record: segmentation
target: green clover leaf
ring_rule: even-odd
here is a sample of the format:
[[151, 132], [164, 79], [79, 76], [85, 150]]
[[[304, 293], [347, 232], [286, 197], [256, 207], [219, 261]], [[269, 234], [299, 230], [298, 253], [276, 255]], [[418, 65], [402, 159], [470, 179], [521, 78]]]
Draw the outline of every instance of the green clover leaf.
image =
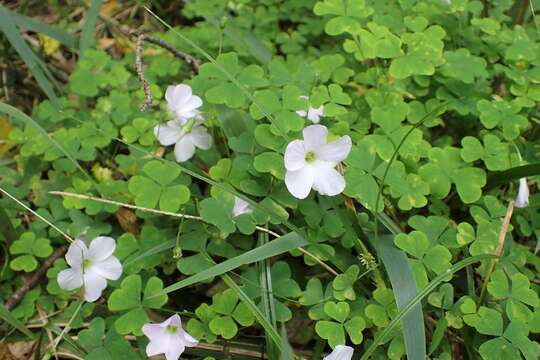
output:
[[132, 333], [139, 336], [142, 335], [142, 326], [150, 320], [143, 308], [160, 309], [168, 300], [168, 295], [162, 295], [155, 297], [151, 297], [155, 294], [163, 290], [163, 284], [162, 280], [156, 277], [150, 277], [147, 281], [143, 293], [142, 288], [142, 281], [140, 275], [130, 275], [121, 282], [120, 288], [113, 291], [109, 297], [107, 302], [109, 310], [114, 311], [120, 311], [124, 312], [115, 322], [115, 327], [117, 332], [122, 335]]
[[447, 62], [441, 67], [441, 73], [450, 78], [454, 78], [462, 81], [466, 83], [473, 83], [477, 79], [487, 78], [488, 74], [486, 70], [486, 62], [483, 58], [471, 55], [468, 49], [462, 48], [455, 51], [448, 51], [443, 54]]
[[486, 129], [492, 129], [497, 126], [502, 128], [504, 138], [508, 140], [513, 140], [518, 137], [522, 130], [526, 128], [528, 124], [527, 118], [524, 116], [519, 114], [521, 107], [517, 104], [508, 102], [503, 100], [499, 101], [490, 101], [483, 99], [478, 101], [477, 108], [480, 113], [480, 120]]
[[53, 250], [48, 239], [42, 238], [37, 238], [34, 232], [25, 232], [20, 237], [20, 238], [12, 243], [9, 249], [10, 253], [14, 255], [21, 255], [10, 261], [10, 267], [16, 271], [21, 271], [30, 272], [36, 269], [38, 265], [38, 262], [36, 258], [45, 258], [52, 254]]
[[213, 296], [212, 310], [218, 315], [209, 322], [209, 328], [214, 334], [222, 336], [225, 339], [230, 339], [234, 337], [238, 331], [238, 328], [236, 322], [243, 326], [249, 326], [253, 324], [255, 320], [254, 316], [244, 303], [238, 303], [239, 299], [234, 290], [228, 289], [223, 292]]
[[431, 194], [437, 198], [441, 199], [447, 196], [450, 190], [452, 182], [456, 185], [457, 191], [461, 199], [466, 203], [472, 203], [479, 199], [482, 193], [481, 189], [486, 183], [486, 176], [484, 170], [477, 168], [466, 166], [460, 156], [460, 150], [453, 147], [447, 147], [443, 148], [434, 148], [430, 149], [428, 155], [430, 162], [419, 169], [419, 174], [430, 186]]
[[325, 27], [326, 33], [330, 35], [338, 35], [344, 32], [355, 34], [360, 30], [360, 24], [359, 20], [368, 16], [373, 12], [372, 8], [366, 5], [364, 0], [351, 1], [351, 2], [344, 0], [324, 0], [315, 4], [314, 11], [315, 14], [320, 16], [327, 15], [334, 15], [334, 17], [328, 21]]
[[179, 210], [181, 205], [187, 202], [190, 197], [190, 191], [188, 187], [184, 185], [174, 185], [174, 181], [180, 173], [180, 169], [178, 167], [155, 160], [151, 160], [143, 166], [143, 172], [147, 175], [137, 175], [132, 177], [128, 183], [128, 189], [135, 197], [135, 204], [142, 207], [153, 208], [159, 203], [159, 208], [165, 211], [175, 212]]

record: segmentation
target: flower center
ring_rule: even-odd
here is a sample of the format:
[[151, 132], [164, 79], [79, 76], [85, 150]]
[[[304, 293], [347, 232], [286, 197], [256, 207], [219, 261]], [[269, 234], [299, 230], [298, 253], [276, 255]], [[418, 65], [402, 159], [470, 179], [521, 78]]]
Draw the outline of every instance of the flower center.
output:
[[178, 327], [174, 325], [167, 325], [166, 330], [169, 333], [173, 334], [177, 332]]
[[305, 157], [305, 161], [308, 162], [313, 162], [316, 158], [316, 156], [314, 152], [310, 151], [306, 153]]
[[188, 121], [183, 127], [182, 130], [185, 134], [190, 133], [195, 123], [195, 119], [193, 118], [189, 120]]
[[89, 259], [84, 259], [83, 262], [82, 266], [84, 270], [87, 270], [91, 265], [91, 263]]

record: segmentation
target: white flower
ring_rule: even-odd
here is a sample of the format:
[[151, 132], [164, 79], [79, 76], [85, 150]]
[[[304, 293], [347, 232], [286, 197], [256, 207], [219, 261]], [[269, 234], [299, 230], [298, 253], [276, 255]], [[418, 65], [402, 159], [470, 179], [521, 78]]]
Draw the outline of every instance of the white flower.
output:
[[324, 359], [322, 360], [351, 360], [353, 355], [354, 350], [352, 347], [344, 345], [337, 345], [333, 351], [328, 356], [324, 357]]
[[202, 102], [201, 98], [192, 94], [192, 90], [190, 86], [182, 84], [174, 86], [168, 86], [165, 96], [168, 106], [169, 111], [175, 114], [178, 119], [185, 120], [195, 117], [198, 113], [198, 108], [202, 106]]
[[[320, 119], [320, 116], [323, 116], [324, 112], [324, 107], [322, 104], [319, 108], [314, 108], [310, 106], [309, 107], [307, 111], [303, 110], [299, 110], [295, 112], [302, 117], [308, 117], [306, 118], [314, 123], [319, 123]], [[304, 99], [308, 99], [308, 97], [306, 96], [300, 96], [300, 98]]]
[[198, 341], [185, 331], [182, 327], [181, 319], [179, 315], [175, 314], [163, 322], [158, 324], [149, 323], [144, 325], [142, 329], [144, 335], [148, 337], [150, 341], [145, 349], [148, 356], [152, 356], [160, 354], [164, 354], [167, 360], [177, 360], [184, 351], [186, 347], [192, 347], [197, 345]]
[[343, 176], [334, 168], [347, 157], [351, 149], [351, 140], [349, 136], [344, 136], [328, 144], [327, 139], [328, 130], [325, 126], [319, 125], [312, 125], [304, 128], [303, 133], [304, 140], [295, 140], [288, 144], [285, 153], [284, 160], [286, 171], [285, 182], [288, 190], [295, 197], [301, 199], [306, 198], [312, 188], [322, 195], [334, 196], [342, 192], [345, 187], [345, 181]]
[[154, 128], [154, 133], [161, 145], [166, 146], [175, 144], [174, 153], [177, 162], [183, 162], [188, 160], [194, 155], [196, 147], [205, 150], [211, 148], [212, 140], [205, 127], [200, 124], [205, 120], [198, 113], [195, 118], [188, 121], [179, 119], [169, 121], [166, 125], [160, 124]]
[[107, 279], [116, 280], [122, 275], [122, 266], [118, 259], [113, 255], [116, 245], [114, 239], [109, 237], [101, 236], [93, 239], [88, 248], [82, 240], [76, 239], [70, 246], [65, 257], [70, 268], [64, 270], [59, 273], [57, 277], [58, 284], [63, 289], [70, 291], [84, 286], [84, 297], [86, 301], [92, 302], [98, 299], [107, 285]]
[[235, 217], [240, 215], [243, 214], [252, 212], [254, 207], [252, 205], [238, 197], [235, 196], [235, 201], [233, 211], [233, 216]]
[[526, 178], [520, 178], [519, 184], [519, 188], [517, 196], [515, 202], [515, 207], [520, 208], [524, 208], [528, 206], [529, 204], [529, 190]]

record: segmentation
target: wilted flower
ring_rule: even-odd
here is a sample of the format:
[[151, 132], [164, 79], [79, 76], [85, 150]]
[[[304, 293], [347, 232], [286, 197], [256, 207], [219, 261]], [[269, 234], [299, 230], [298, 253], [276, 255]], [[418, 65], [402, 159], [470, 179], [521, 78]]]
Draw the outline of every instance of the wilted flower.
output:
[[181, 84], [174, 86], [168, 86], [165, 96], [168, 106], [169, 111], [175, 114], [178, 119], [186, 120], [196, 116], [198, 113], [198, 108], [202, 106], [202, 102], [201, 98], [192, 94], [192, 90], [189, 85]]
[[353, 355], [354, 350], [352, 347], [344, 345], [337, 345], [331, 353], [322, 360], [351, 360]]
[[184, 351], [186, 347], [192, 347], [197, 345], [198, 341], [185, 331], [182, 327], [181, 319], [179, 315], [175, 314], [163, 322], [158, 324], [149, 323], [144, 325], [142, 329], [144, 335], [148, 337], [150, 341], [145, 349], [148, 356], [152, 356], [160, 354], [164, 354], [167, 360], [177, 360]]
[[92, 302], [98, 299], [107, 285], [107, 279], [112, 280], [116, 280], [122, 275], [122, 266], [119, 260], [113, 255], [116, 245], [114, 239], [109, 237], [101, 236], [93, 239], [90, 243], [89, 247], [80, 239], [75, 240], [70, 246], [65, 257], [70, 268], [64, 270], [59, 273], [57, 277], [58, 284], [63, 289], [70, 291], [84, 286], [84, 297], [86, 301]]
[[[310, 106], [309, 107], [307, 111], [303, 110], [299, 110], [295, 112], [302, 117], [308, 117], [306, 118], [314, 123], [319, 123], [320, 119], [320, 116], [323, 116], [324, 111], [324, 107], [322, 104], [319, 108], [314, 108]], [[308, 99], [308, 97], [306, 96], [300, 96], [300, 98], [304, 99]]]
[[529, 190], [526, 178], [520, 178], [519, 183], [519, 187], [517, 196], [515, 202], [515, 207], [520, 208], [524, 208], [528, 206], [529, 204]]
[[238, 216], [242, 214], [249, 213], [253, 211], [253, 206], [247, 202], [238, 197], [235, 196], [235, 201], [233, 211], [233, 215], [234, 217]]
[[343, 176], [334, 168], [347, 157], [351, 149], [351, 140], [349, 136], [344, 136], [330, 143], [327, 143], [328, 130], [325, 126], [319, 125], [312, 125], [304, 128], [303, 133], [304, 140], [295, 140], [288, 144], [285, 153], [284, 160], [286, 171], [285, 182], [288, 190], [295, 197], [301, 199], [306, 198], [312, 188], [322, 195], [334, 196], [342, 192], [345, 187], [345, 181]]

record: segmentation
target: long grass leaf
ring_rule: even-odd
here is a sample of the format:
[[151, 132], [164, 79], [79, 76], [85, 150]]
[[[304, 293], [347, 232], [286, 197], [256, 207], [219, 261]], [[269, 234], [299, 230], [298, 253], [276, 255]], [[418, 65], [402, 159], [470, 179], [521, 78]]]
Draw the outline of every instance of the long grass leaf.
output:
[[172, 292], [181, 289], [185, 287], [220, 275], [244, 265], [249, 264], [266, 259], [303, 246], [307, 245], [307, 241], [295, 233], [289, 233], [268, 243], [253, 249], [235, 257], [215, 265], [192, 276], [168, 286], [161, 292], [153, 296], [158, 296]]
[[55, 39], [64, 45], [71, 48], [75, 48], [77, 44], [77, 38], [69, 33], [58, 28], [35, 20], [31, 18], [14, 11], [8, 10], [10, 9], [5, 9], [9, 14], [12, 19], [17, 26], [25, 28], [31, 31], [43, 34]]
[[45, 137], [52, 145], [60, 150], [81, 172], [91, 179], [89, 175], [69, 153], [66, 149], [65, 149], [54, 139], [50, 136], [48, 132], [41, 127], [37, 122], [23, 112], [12, 106], [2, 102], [0, 102], [0, 113], [4, 113], [12, 117], [12, 118], [32, 127]]
[[484, 189], [487, 190], [491, 189], [500, 185], [505, 184], [523, 177], [529, 177], [533, 176], [540, 175], [540, 163], [533, 163], [535, 164], [530, 164], [511, 168], [503, 171], [493, 172], [488, 175], [487, 179], [487, 183]]
[[85, 16], [85, 22], [82, 29], [79, 45], [80, 54], [82, 55], [84, 51], [92, 45], [94, 34], [95, 28], [97, 21], [102, 0], [93, 0], [90, 8], [86, 11]]
[[248, 307], [255, 317], [258, 322], [269, 335], [280, 353], [282, 350], [281, 338], [276, 329], [272, 326], [268, 320], [264, 315], [259, 308], [253, 301], [228, 275], [224, 274], [221, 277], [228, 287], [235, 291], [238, 296], [243, 303]]
[[0, 233], [4, 238], [5, 239], [8, 246], [14, 241], [18, 238], [17, 234], [6, 212], [3, 207], [0, 206]]
[[227, 24], [224, 29], [224, 34], [228, 37], [234, 42], [242, 46], [257, 60], [262, 64], [265, 65], [270, 62], [272, 57], [272, 53], [264, 43], [252, 33], [242, 29], [236, 27], [230, 24]]
[[58, 98], [55, 93], [51, 82], [46, 76], [45, 71], [47, 71], [46, 67], [39, 59], [26, 42], [19, 32], [9, 14], [4, 7], [0, 5], [0, 28], [10, 43], [26, 64], [32, 73], [38, 84], [57, 109], [60, 109], [60, 104]]
[[25, 335], [32, 339], [35, 337], [33, 333], [19, 320], [12, 315], [10, 311], [9, 311], [2, 305], [0, 305], [0, 318], [18, 330]]
[[[395, 247], [392, 242], [393, 234], [379, 237], [380, 247], [380, 255], [389, 277], [392, 287], [398, 309], [399, 310], [403, 309], [412, 298], [417, 294], [417, 290], [413, 273], [410, 267], [408, 258], [403, 251]], [[407, 355], [408, 360], [421, 360], [425, 359], [426, 347], [425, 330], [421, 303], [417, 303], [411, 309], [403, 318], [403, 333]]]
[[[260, 270], [260, 282], [261, 286], [260, 290], [264, 313], [273, 327], [277, 328], [275, 309], [270, 262], [268, 258], [258, 262], [258, 266]], [[266, 333], [266, 340], [268, 357], [271, 360], [277, 359], [277, 354], [271, 338], [270, 334]], [[259, 246], [263, 246], [269, 243], [268, 234], [260, 232], [259, 235]]]
[[442, 273], [435, 278], [423, 289], [414, 296], [396, 315], [388, 325], [387, 327], [382, 330], [362, 355], [361, 360], [368, 360], [379, 345], [383, 344], [383, 342], [405, 316], [410, 311], [449, 276], [474, 263], [495, 258], [495, 255], [486, 254], [484, 255], [478, 255], [464, 259], [455, 264], [445, 272]]

